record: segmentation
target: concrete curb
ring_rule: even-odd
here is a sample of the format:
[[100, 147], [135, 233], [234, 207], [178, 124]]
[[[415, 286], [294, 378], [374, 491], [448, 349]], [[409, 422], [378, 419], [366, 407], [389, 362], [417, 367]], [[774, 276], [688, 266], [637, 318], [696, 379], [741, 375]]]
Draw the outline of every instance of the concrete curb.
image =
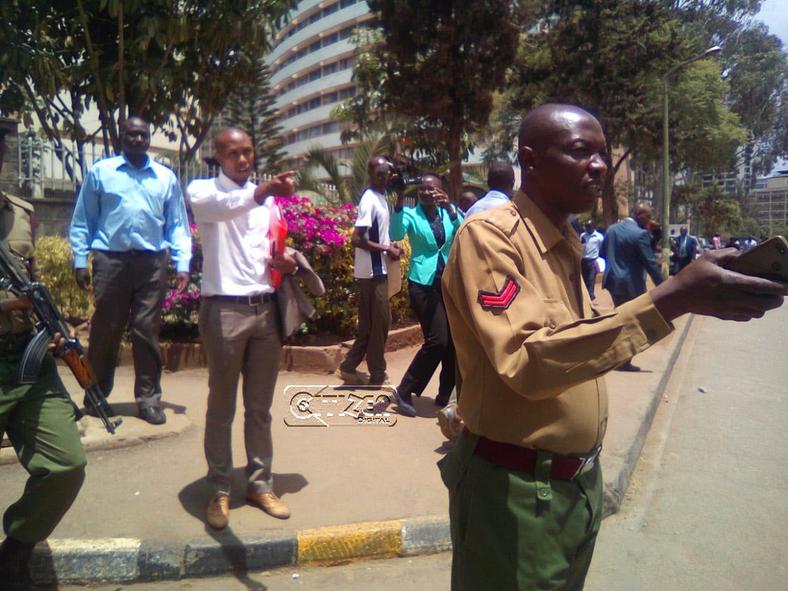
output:
[[176, 544], [159, 544], [132, 538], [81, 540], [63, 539], [44, 542], [38, 545], [31, 561], [31, 572], [36, 584], [112, 582], [124, 583], [160, 580], [174, 580], [233, 572], [237, 574], [296, 565], [337, 563], [359, 558], [378, 558], [415, 555], [445, 551], [451, 547], [448, 518], [439, 516], [352, 524], [288, 532], [274, 532], [262, 538], [239, 538], [228, 530], [217, 535]]
[[[426, 554], [450, 550], [451, 546], [449, 519], [445, 514], [388, 521], [359, 523], [293, 531], [274, 531], [263, 537], [239, 537], [229, 529], [208, 537], [173, 543], [165, 543], [129, 538], [84, 540], [56, 539], [38, 544], [31, 563], [31, 572], [35, 581], [42, 584], [111, 582], [123, 583], [179, 579], [232, 572], [239, 576], [249, 571], [257, 571], [297, 565], [343, 562], [358, 558], [377, 558]], [[691, 315], [675, 342], [662, 376], [652, 395], [647, 411], [617, 473], [606, 473], [603, 515], [608, 516], [618, 510], [655, 415], [693, 321]]]

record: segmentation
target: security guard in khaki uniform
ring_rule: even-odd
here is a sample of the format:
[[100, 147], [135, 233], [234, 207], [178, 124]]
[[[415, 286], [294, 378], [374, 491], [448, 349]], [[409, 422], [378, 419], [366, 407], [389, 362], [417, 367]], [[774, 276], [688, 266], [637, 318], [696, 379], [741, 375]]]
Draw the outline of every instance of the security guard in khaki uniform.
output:
[[[28, 564], [34, 545], [47, 538], [75, 499], [84, 479], [85, 458], [69, 397], [58, 375], [53, 355], [46, 355], [35, 385], [20, 385], [16, 383], [16, 371], [23, 352], [33, 335], [33, 325], [28, 311], [29, 303], [19, 299], [9, 292], [0, 291], [0, 436], [5, 432], [15, 449], [19, 460], [30, 475], [22, 497], [5, 511], [3, 526], [6, 537], [0, 546], [0, 577], [5, 589], [26, 589], [30, 587]], [[12, 252], [25, 260], [28, 269], [32, 269], [34, 243], [32, 223], [33, 207], [22, 199], [0, 192], [0, 239], [6, 242]], [[0, 169], [4, 143], [0, 134]]]
[[608, 421], [604, 374], [670, 333], [672, 319], [688, 311], [745, 321], [781, 304], [787, 285], [733, 273], [720, 267], [734, 256], [730, 250], [698, 260], [678, 276], [603, 316], [595, 311], [582, 281], [580, 240], [567, 221], [568, 215], [589, 210], [600, 196], [607, 168], [606, 141], [598, 120], [580, 108], [566, 105], [543, 105], [525, 116], [520, 130], [519, 157], [526, 185], [509, 203], [470, 218], [458, 232], [443, 278], [443, 291], [462, 381], [459, 410], [466, 426], [455, 447], [440, 463], [442, 477], [449, 490], [453, 549], [452, 588], [466, 590], [582, 590], [600, 523], [602, 506], [602, 476], [597, 459]]

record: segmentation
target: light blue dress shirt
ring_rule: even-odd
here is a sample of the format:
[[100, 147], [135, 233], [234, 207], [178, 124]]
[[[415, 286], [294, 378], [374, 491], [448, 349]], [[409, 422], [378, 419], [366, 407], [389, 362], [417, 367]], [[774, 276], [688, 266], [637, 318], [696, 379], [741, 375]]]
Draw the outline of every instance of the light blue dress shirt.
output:
[[465, 214], [465, 219], [469, 218], [470, 216], [481, 212], [507, 203], [511, 200], [510, 196], [496, 190], [490, 190], [480, 199], [475, 202], [468, 210]]
[[188, 272], [191, 255], [191, 237], [185, 205], [180, 187], [174, 172], [148, 158], [142, 168], [136, 168], [122, 155], [98, 161], [89, 171], [81, 188], [72, 218], [69, 234], [75, 268], [86, 268], [89, 250], [123, 252], [135, 250], [158, 251], [170, 248], [177, 272]]

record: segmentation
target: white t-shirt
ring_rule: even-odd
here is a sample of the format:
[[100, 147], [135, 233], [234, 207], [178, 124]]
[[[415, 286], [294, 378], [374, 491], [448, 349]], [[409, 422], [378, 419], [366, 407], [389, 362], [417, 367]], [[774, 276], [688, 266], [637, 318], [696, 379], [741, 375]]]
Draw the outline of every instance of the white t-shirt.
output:
[[192, 208], [202, 242], [204, 260], [201, 290], [203, 295], [254, 295], [274, 291], [268, 264], [269, 252], [269, 242], [268, 233], [271, 213], [270, 204], [273, 197], [267, 197], [262, 206], [253, 199], [256, 185], [247, 181], [242, 188], [222, 173], [218, 177], [211, 179], [200, 179], [192, 181], [187, 188], [187, 196]]
[[[365, 237], [370, 241], [385, 245], [389, 245], [389, 221], [390, 215], [387, 201], [385, 196], [368, 187], [362, 195], [358, 207], [358, 216], [354, 227], [366, 227]], [[387, 272], [387, 257], [386, 253], [355, 248], [354, 278], [365, 279], [380, 276], [385, 276]]]

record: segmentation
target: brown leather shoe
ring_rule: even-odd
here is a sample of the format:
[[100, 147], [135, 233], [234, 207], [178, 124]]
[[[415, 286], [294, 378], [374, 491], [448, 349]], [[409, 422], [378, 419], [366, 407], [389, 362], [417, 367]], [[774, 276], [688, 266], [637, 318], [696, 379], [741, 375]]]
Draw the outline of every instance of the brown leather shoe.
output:
[[209, 525], [215, 529], [223, 529], [228, 525], [229, 519], [229, 495], [219, 493], [213, 496], [206, 509], [206, 518]]
[[255, 493], [257, 492], [247, 492], [247, 500], [263, 509], [267, 513], [272, 516], [281, 519], [286, 519], [290, 517], [290, 511], [286, 504], [273, 492]]

